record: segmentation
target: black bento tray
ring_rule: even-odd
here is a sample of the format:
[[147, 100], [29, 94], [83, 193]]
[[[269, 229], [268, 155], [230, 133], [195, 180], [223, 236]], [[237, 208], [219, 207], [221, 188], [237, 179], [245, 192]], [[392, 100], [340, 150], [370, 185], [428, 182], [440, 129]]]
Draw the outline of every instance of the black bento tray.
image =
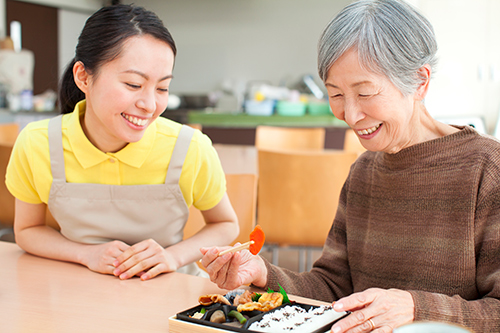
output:
[[[236, 332], [255, 332], [262, 333], [262, 332], [247, 329], [253, 323], [261, 320], [264, 315], [270, 313], [288, 305], [292, 305], [301, 307], [308, 311], [309, 309], [319, 307], [314, 305], [293, 302], [285, 304], [267, 312], [259, 311], [245, 311], [241, 313], [249, 317], [246, 322], [242, 327], [233, 326], [226, 324], [209, 322], [208, 318], [210, 318], [211, 314], [217, 310], [222, 310], [228, 318], [227, 314], [232, 310], [236, 310], [237, 306], [233, 306], [216, 303], [208, 306], [199, 305], [179, 313], [176, 315], [176, 319], [193, 323], [200, 325], [208, 326], [224, 330]], [[345, 314], [334, 320], [326, 324], [320, 328], [309, 333], [322, 333], [330, 329], [334, 323], [348, 315], [350, 313], [345, 313]], [[196, 313], [200, 312], [203, 307], [207, 310], [201, 319], [197, 319], [190, 317]], [[232, 320], [226, 322], [231, 322]]]

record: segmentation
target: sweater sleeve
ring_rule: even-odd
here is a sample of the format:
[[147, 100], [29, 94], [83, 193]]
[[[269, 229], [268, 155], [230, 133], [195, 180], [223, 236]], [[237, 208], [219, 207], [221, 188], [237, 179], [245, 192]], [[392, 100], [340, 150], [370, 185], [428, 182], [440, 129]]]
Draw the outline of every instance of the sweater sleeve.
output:
[[347, 258], [346, 243], [345, 214], [346, 182], [340, 196], [338, 208], [335, 219], [331, 228], [323, 249], [322, 255], [314, 264], [312, 270], [308, 272], [298, 273], [271, 265], [269, 262], [265, 261], [268, 272], [268, 284], [265, 289], [269, 287], [274, 290], [278, 290], [280, 285], [289, 293], [294, 295], [311, 298], [328, 302], [332, 302], [337, 300], [352, 293], [352, 289], [351, 277]]
[[478, 332], [500, 332], [500, 187], [498, 181], [500, 177], [500, 170], [499, 163], [491, 163], [489, 167], [485, 168], [478, 182], [478, 199], [475, 214], [474, 228], [476, 263], [476, 285], [478, 296], [476, 300], [467, 300], [461, 297], [418, 291], [410, 291], [415, 303], [415, 321], [430, 320], [457, 323]]

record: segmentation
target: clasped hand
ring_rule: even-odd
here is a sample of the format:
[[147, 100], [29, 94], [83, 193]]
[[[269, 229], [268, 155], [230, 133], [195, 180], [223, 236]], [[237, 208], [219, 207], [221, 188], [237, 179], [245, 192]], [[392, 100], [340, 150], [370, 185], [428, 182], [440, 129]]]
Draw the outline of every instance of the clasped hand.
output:
[[99, 273], [115, 275], [123, 280], [134, 276], [138, 276], [143, 280], [148, 280], [162, 273], [174, 271], [178, 268], [176, 262], [173, 257], [169, 255], [168, 251], [161, 246], [154, 240], [149, 239], [130, 246], [120, 241], [114, 241], [98, 245], [92, 245], [92, 250], [89, 256], [90, 260], [85, 264], [88, 268]]

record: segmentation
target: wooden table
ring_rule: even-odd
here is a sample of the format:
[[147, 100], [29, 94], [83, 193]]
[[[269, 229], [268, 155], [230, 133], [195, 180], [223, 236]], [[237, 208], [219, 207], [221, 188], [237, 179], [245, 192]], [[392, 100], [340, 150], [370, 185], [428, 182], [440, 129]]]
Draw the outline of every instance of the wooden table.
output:
[[[1, 333], [20, 332], [54, 333], [62, 332], [169, 332], [168, 318], [197, 304], [199, 295], [211, 293], [226, 293], [207, 279], [178, 273], [165, 274], [148, 281], [142, 281], [138, 278], [122, 281], [113, 276], [95, 273], [80, 265], [41, 258], [26, 253], [14, 243], [0, 241], [0, 329]], [[292, 296], [291, 299], [310, 304], [325, 304], [320, 302]]]

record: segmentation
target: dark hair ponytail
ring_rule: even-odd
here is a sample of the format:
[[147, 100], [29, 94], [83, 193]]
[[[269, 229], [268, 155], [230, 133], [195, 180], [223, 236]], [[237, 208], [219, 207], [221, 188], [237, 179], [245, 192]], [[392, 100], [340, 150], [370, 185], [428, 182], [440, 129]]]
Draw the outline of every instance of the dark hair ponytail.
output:
[[149, 35], [168, 44], [172, 50], [175, 56], [177, 51], [174, 40], [168, 30], [156, 14], [143, 8], [130, 5], [113, 5], [102, 8], [89, 17], [79, 37], [74, 59], [68, 65], [60, 81], [59, 92], [59, 105], [61, 113], [71, 113], [78, 102], [85, 98], [84, 93], [75, 85], [73, 74], [73, 65], [80, 60], [89, 74], [96, 76], [101, 66], [119, 56], [124, 43], [128, 38], [136, 36]]

